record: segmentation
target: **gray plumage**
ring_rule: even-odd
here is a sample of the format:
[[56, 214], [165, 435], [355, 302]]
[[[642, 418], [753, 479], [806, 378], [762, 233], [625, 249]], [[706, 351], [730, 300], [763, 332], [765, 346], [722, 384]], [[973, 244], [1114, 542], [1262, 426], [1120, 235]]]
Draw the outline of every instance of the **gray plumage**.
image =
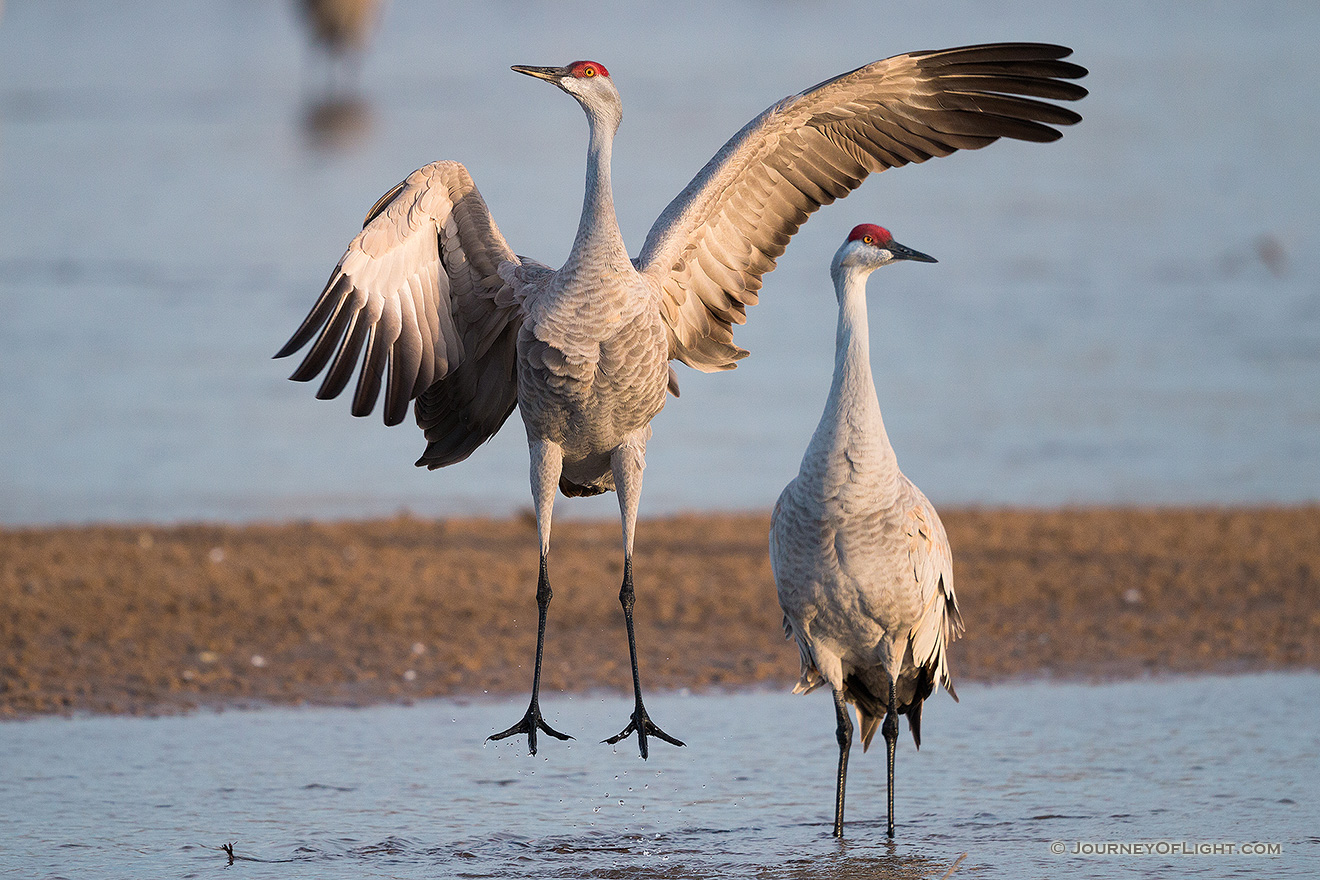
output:
[[892, 804], [893, 739], [897, 734], [896, 714], [906, 714], [914, 740], [919, 748], [921, 704], [941, 684], [955, 697], [945, 649], [964, 630], [953, 587], [952, 554], [943, 526], [928, 499], [900, 470], [883, 424], [869, 361], [866, 280], [871, 271], [896, 260], [935, 261], [894, 242], [886, 229], [868, 224], [856, 227], [830, 266], [839, 303], [834, 376], [823, 414], [802, 461], [799, 474], [783, 491], [771, 515], [770, 554], [787, 636], [795, 639], [801, 655], [801, 676], [794, 693], [805, 693], [827, 684], [834, 693], [839, 722], [840, 766], [836, 799], [835, 835], [841, 836], [847, 754], [852, 732], [843, 705], [856, 704], [864, 749], [868, 748], [882, 717], [893, 719], [887, 733], [891, 782], [890, 837], [893, 833]]
[[[868, 173], [987, 144], [1001, 137], [1049, 142], [1079, 115], [1037, 99], [1076, 100], [1087, 92], [1068, 80], [1084, 75], [1064, 47], [1019, 43], [913, 53], [876, 62], [774, 104], [731, 139], [657, 219], [637, 259], [630, 261], [616, 221], [610, 184], [610, 152], [622, 111], [618, 92], [603, 65], [581, 61], [562, 68], [513, 68], [555, 84], [580, 102], [590, 129], [584, 208], [569, 258], [558, 271], [512, 253], [465, 169], [456, 162], [437, 162], [416, 171], [377, 202], [316, 304], [277, 358], [313, 345], [292, 379], [307, 381], [326, 370], [318, 397], [338, 396], [360, 363], [351, 412], [366, 416], [383, 390], [385, 423], [399, 423], [412, 400], [429, 445], [417, 464], [434, 468], [460, 461], [496, 432], [517, 405], [532, 453], [532, 483], [543, 562], [548, 549], [555, 486], [572, 496], [619, 490], [626, 576], [621, 596], [632, 647], [630, 558], [650, 421], [664, 405], [666, 389], [677, 392], [670, 359], [704, 371], [731, 369], [747, 352], [732, 343], [732, 333], [790, 238], [811, 212], [856, 188]], [[634, 660], [635, 722], [645, 757], [647, 725]], [[535, 752], [537, 676], [526, 725]], [[544, 569], [537, 596], [543, 620], [550, 593]]]

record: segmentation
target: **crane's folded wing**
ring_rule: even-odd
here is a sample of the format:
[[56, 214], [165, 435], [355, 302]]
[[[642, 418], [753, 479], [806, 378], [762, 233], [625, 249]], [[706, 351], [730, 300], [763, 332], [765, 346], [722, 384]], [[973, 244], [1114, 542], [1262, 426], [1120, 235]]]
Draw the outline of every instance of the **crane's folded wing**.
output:
[[947, 646], [965, 631], [953, 586], [952, 554], [945, 530], [930, 502], [912, 486], [916, 497], [908, 512], [906, 533], [909, 559], [923, 610], [909, 633], [913, 661], [917, 666], [931, 667], [935, 674], [934, 680], [945, 687], [956, 698], [947, 664]]

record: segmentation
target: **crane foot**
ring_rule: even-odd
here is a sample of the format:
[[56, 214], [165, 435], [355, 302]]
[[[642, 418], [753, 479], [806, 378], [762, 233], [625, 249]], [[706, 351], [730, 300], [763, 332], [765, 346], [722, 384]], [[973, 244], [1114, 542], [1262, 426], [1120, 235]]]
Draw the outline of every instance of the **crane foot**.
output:
[[534, 756], [537, 752], [537, 730], [542, 731], [560, 740], [570, 740], [574, 737], [555, 730], [545, 722], [540, 712], [538, 702], [534, 699], [529, 706], [527, 712], [521, 720], [511, 727], [501, 732], [493, 734], [486, 741], [494, 741], [520, 734], [526, 734], [528, 738], [529, 753]]
[[685, 745], [682, 741], [670, 736], [653, 723], [649, 717], [641, 700], [638, 698], [635, 710], [628, 725], [618, 734], [603, 741], [608, 744], [616, 744], [631, 735], [635, 730], [638, 734], [641, 757], [646, 760], [649, 756], [647, 736], [653, 736], [673, 745], [681, 747]]

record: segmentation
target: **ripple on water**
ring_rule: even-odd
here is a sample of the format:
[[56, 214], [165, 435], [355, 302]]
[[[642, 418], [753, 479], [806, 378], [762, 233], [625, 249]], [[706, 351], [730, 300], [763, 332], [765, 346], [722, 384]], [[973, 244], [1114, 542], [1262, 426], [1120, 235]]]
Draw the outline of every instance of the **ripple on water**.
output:
[[[154, 719], [109, 718], [43, 719], [0, 725], [0, 825], [6, 829], [4, 865], [24, 876], [185, 875], [224, 865], [221, 845], [230, 841], [247, 877], [277, 877], [291, 863], [313, 865], [318, 878], [410, 877], [941, 877], [962, 853], [969, 854], [957, 876], [1142, 876], [1151, 871], [1177, 874], [1307, 876], [1320, 854], [1312, 828], [1320, 750], [1320, 675], [1302, 673], [1089, 685], [1045, 682], [962, 687], [962, 704], [941, 695], [926, 707], [927, 742], [919, 752], [901, 740], [897, 768], [897, 841], [885, 840], [883, 754], [856, 752], [850, 765], [846, 840], [830, 838], [835, 747], [829, 697], [763, 693], [695, 696], [654, 695], [653, 712], [684, 735], [688, 748], [653, 750], [651, 760], [582, 741], [610, 728], [631, 703], [617, 698], [551, 698], [544, 702], [581, 742], [573, 749], [550, 743], [533, 759], [516, 743], [483, 744], [483, 736], [508, 714], [509, 704], [435, 702], [364, 709], [275, 709]], [[1279, 841], [1279, 857], [1186, 857], [1179, 861], [1050, 855], [1051, 841]], [[1216, 707], [1227, 688], [1241, 695], [1242, 723], [1227, 726]]]

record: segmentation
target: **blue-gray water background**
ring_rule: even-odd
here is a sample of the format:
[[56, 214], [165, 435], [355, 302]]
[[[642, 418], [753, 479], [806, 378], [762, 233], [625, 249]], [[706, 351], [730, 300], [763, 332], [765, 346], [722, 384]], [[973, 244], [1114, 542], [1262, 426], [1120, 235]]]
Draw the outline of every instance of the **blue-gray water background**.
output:
[[[768, 507], [795, 470], [828, 389], [836, 313], [827, 260], [855, 222], [878, 221], [940, 264], [897, 266], [872, 279], [872, 351], [883, 410], [904, 468], [937, 504], [1293, 502], [1320, 498], [1320, 263], [1314, 244], [1320, 201], [1313, 151], [1320, 140], [1320, 5], [1313, 3], [945, 3], [881, 10], [869, 2], [391, 4], [349, 102], [327, 106], [325, 82], [288, 3], [247, 0], [100, 3], [10, 0], [0, 23], [0, 523], [359, 516], [408, 509], [421, 514], [506, 513], [528, 505], [525, 436], [515, 415], [495, 441], [460, 466], [429, 474], [412, 468], [424, 440], [411, 423], [390, 430], [285, 379], [294, 362], [269, 359], [304, 315], [372, 201], [415, 167], [439, 157], [465, 161], [514, 249], [556, 265], [566, 256], [581, 204], [586, 125], [581, 111], [562, 93], [507, 70], [510, 63], [553, 64], [588, 56], [608, 64], [626, 103], [613, 166], [621, 226], [635, 253], [658, 212], [733, 132], [774, 100], [844, 70], [901, 51], [1004, 39], [1062, 41], [1090, 71], [1083, 121], [1053, 145], [1006, 143], [884, 173], [813, 218], [794, 241], [736, 339], [753, 353], [734, 373], [707, 376], [680, 367], [683, 395], [656, 419], [642, 513]], [[614, 516], [612, 497], [559, 504], [562, 515]]]
[[[1063, 41], [1090, 70], [1083, 122], [1054, 145], [1005, 144], [886, 173], [811, 220], [793, 243], [737, 340], [754, 353], [731, 375], [680, 374], [684, 394], [657, 419], [642, 510], [766, 508], [795, 470], [829, 384], [835, 308], [825, 266], [852, 224], [880, 221], [940, 264], [895, 267], [872, 279], [872, 351], [883, 408], [905, 469], [938, 503], [1287, 502], [1320, 498], [1320, 286], [1316, 252], [1320, 7], [1311, 2], [799, 3], [392, 3], [350, 100], [330, 101], [289, 4], [262, 0], [164, 0], [114, 3], [8, 0], [0, 24], [0, 523], [354, 516], [392, 512], [501, 514], [527, 505], [526, 448], [518, 420], [464, 465], [428, 475], [413, 468], [421, 434], [348, 417], [346, 401], [318, 402], [270, 357], [302, 317], [370, 204], [411, 169], [439, 157], [466, 162], [514, 248], [553, 265], [565, 257], [580, 207], [586, 124], [571, 100], [506, 68], [592, 57], [609, 65], [626, 101], [613, 170], [622, 227], [635, 252], [655, 216], [730, 134], [774, 100], [841, 71], [896, 52], [1002, 39]], [[965, 685], [959, 706], [941, 695], [927, 707], [923, 751], [899, 746], [899, 842], [883, 843], [881, 755], [853, 759], [849, 843], [827, 837], [835, 742], [824, 695], [657, 695], [647, 703], [691, 745], [640, 760], [591, 741], [617, 728], [629, 705], [620, 698], [547, 696], [550, 718], [580, 737], [529, 760], [522, 743], [480, 744], [522, 708], [509, 702], [207, 714], [165, 719], [44, 719], [0, 726], [0, 875], [17, 877], [290, 876], [937, 877], [966, 851], [959, 877], [1316, 876], [1317, 682], [1313, 673], [1095, 684]], [[1279, 842], [1280, 857], [1084, 858], [1051, 855], [1050, 841]], [[608, 498], [559, 504], [566, 515], [612, 516]], [[241, 862], [228, 870], [216, 846], [236, 838]]]
[[[646, 763], [629, 747], [598, 744], [632, 709], [626, 697], [548, 696], [544, 704], [550, 722], [579, 738], [570, 744], [547, 740], [533, 759], [521, 741], [481, 742], [519, 711], [510, 703], [441, 701], [365, 709], [273, 709], [161, 719], [43, 719], [0, 726], [0, 873], [27, 880], [63, 877], [386, 878], [761, 878], [765, 880], [936, 880], [965, 852], [955, 878], [1095, 878], [1315, 878], [1320, 867], [1315, 807], [1320, 780], [1320, 675], [1306, 672], [1086, 685], [1046, 682], [960, 686], [960, 704], [939, 693], [925, 708], [919, 752], [904, 729], [896, 757], [897, 841], [885, 842], [884, 750], [853, 750], [845, 842], [830, 838], [836, 747], [829, 694], [655, 695], [647, 707], [689, 743], [683, 750], [658, 743]], [[1084, 855], [1070, 852], [1079, 843], [1135, 843], [1279, 845], [1275, 855]], [[242, 860], [228, 870], [220, 845], [230, 840]]]

